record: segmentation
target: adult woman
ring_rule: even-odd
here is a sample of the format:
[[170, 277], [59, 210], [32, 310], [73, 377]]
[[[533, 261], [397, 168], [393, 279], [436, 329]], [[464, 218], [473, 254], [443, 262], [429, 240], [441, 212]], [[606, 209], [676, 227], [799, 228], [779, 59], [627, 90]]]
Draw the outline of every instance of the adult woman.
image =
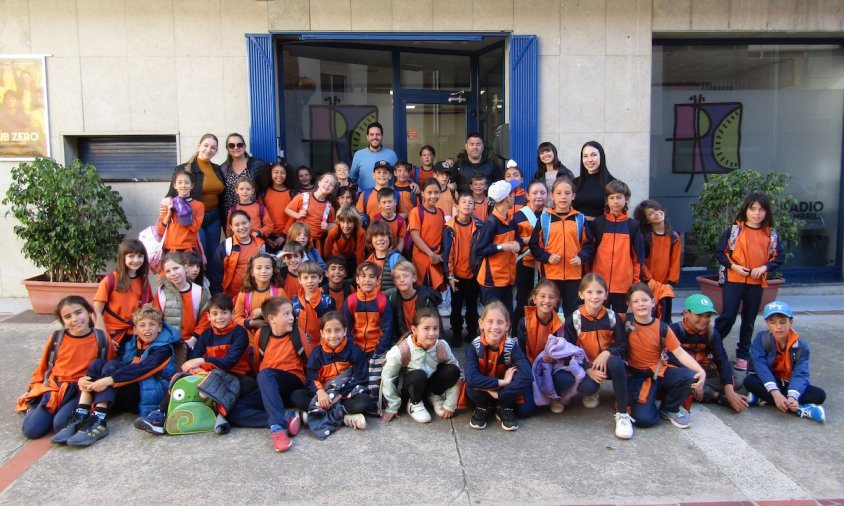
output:
[[595, 141], [587, 141], [581, 149], [580, 174], [574, 181], [575, 198], [573, 202], [574, 208], [584, 214], [589, 221], [604, 213], [605, 200], [604, 188], [608, 182], [617, 179], [608, 172], [603, 146]]
[[[193, 177], [194, 181], [191, 197], [203, 203], [205, 207], [205, 214], [199, 233], [200, 240], [207, 259], [212, 257], [220, 241], [223, 208], [224, 178], [220, 167], [211, 161], [218, 149], [218, 138], [209, 132], [201, 137], [196, 151], [186, 163], [176, 167], [188, 170]], [[167, 196], [172, 197], [177, 195], [175, 189], [171, 186]]]
[[226, 215], [230, 208], [239, 202], [236, 192], [236, 182], [245, 174], [255, 182], [257, 189], [256, 196], [263, 194], [269, 184], [268, 170], [261, 170], [267, 167], [267, 163], [260, 159], [250, 156], [246, 149], [244, 138], [238, 133], [231, 133], [226, 137], [227, 160], [220, 166], [223, 176], [225, 185], [224, 204]]
[[568, 168], [563, 165], [559, 159], [556, 147], [550, 142], [547, 141], [540, 144], [537, 150], [537, 171], [534, 179], [544, 181], [549, 191], [557, 177], [566, 176], [574, 180], [574, 175]]

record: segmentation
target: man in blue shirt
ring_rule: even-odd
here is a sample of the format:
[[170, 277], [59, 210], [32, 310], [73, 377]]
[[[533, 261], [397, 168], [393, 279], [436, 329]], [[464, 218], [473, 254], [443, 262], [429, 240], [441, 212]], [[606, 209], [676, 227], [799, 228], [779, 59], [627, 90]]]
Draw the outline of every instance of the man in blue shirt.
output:
[[377, 162], [385, 159], [392, 167], [398, 160], [396, 153], [390, 149], [382, 146], [383, 132], [383, 128], [381, 124], [376, 121], [368, 125], [367, 132], [368, 146], [355, 152], [351, 166], [350, 179], [355, 182], [361, 190], [371, 189], [376, 185], [373, 176], [373, 170]]

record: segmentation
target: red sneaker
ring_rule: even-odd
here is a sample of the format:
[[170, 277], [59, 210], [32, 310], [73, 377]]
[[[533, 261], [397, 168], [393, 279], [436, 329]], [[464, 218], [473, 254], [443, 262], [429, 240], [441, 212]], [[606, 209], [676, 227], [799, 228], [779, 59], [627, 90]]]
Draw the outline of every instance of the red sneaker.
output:
[[287, 413], [285, 417], [285, 422], [287, 427], [287, 431], [289, 436], [295, 436], [299, 433], [301, 425], [302, 420], [299, 415], [298, 410], [292, 410]]
[[284, 452], [288, 450], [292, 444], [291, 440], [288, 437], [285, 430], [282, 429], [271, 433], [272, 440], [275, 451], [280, 452]]

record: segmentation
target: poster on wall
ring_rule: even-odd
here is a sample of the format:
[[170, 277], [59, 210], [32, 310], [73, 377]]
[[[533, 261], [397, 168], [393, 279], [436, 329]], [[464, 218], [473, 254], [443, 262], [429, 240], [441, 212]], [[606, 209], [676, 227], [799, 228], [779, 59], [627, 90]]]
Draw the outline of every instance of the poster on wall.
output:
[[32, 56], [0, 55], [0, 95], [2, 102], [0, 109], [0, 159], [9, 160], [28, 160], [38, 157], [50, 157], [49, 128], [47, 106], [46, 69], [45, 56]]

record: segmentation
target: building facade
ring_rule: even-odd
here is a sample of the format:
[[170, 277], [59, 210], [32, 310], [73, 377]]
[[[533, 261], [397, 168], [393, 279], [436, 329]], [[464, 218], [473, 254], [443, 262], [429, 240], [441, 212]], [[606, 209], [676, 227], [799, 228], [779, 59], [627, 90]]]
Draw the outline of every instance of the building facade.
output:
[[[580, 147], [590, 139], [603, 143], [611, 172], [631, 186], [634, 204], [649, 195], [664, 202], [678, 231], [689, 232], [693, 218], [687, 204], [696, 197], [707, 175], [744, 167], [793, 173], [791, 191], [801, 203], [794, 211], [807, 221], [802, 245], [791, 263], [826, 277], [841, 276], [842, 121], [844, 109], [844, 0], [291, 0], [1, 0], [0, 55], [45, 55], [50, 154], [59, 161], [96, 160], [103, 175], [121, 194], [134, 234], [154, 222], [172, 167], [188, 158], [206, 131], [221, 137], [217, 163], [226, 157], [222, 143], [229, 132], [243, 133], [251, 152], [267, 160], [279, 157], [323, 171], [361, 145], [360, 126], [375, 118], [385, 126], [385, 144], [415, 163], [422, 144], [434, 144], [441, 159], [459, 153], [467, 132], [480, 131], [493, 154], [516, 159], [528, 177], [536, 170], [536, 145], [544, 140], [556, 144], [563, 164], [578, 173]], [[0, 232], [10, 245], [0, 253], [0, 296], [24, 295], [20, 280], [39, 273], [16, 249], [10, 217], [0, 219]], [[7, 188], [12, 161], [0, 160], [0, 187]], [[700, 263], [690, 256], [685, 265]]]

